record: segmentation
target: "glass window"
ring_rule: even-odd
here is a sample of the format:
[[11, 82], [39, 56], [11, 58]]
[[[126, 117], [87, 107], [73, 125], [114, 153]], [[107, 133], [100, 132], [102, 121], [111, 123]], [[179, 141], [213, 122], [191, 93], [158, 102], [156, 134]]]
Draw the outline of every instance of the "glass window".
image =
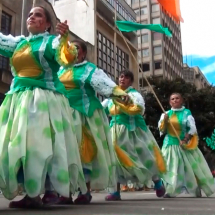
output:
[[158, 55], [161, 54], [162, 51], [161, 46], [157, 46], [155, 47], [154, 48], [154, 55]]
[[142, 52], [143, 57], [148, 57], [149, 55], [149, 49], [143, 49]]
[[[2, 33], [7, 35], [11, 33], [11, 28], [12, 16], [8, 14], [3, 11], [2, 10], [1, 21], [1, 31]], [[0, 69], [5, 69], [10, 70], [9, 62], [9, 58], [8, 58], [1, 56], [0, 57]]]
[[142, 68], [143, 72], [146, 72], [150, 70], [150, 64], [148, 63], [144, 63], [143, 65], [142, 63]]
[[157, 40], [161, 40], [162, 38], [162, 37], [161, 33], [155, 32], [153, 34], [153, 40], [156, 41]]
[[152, 7], [152, 13], [157, 12], [161, 9], [160, 8], [158, 4], [153, 4]]
[[144, 34], [143, 36], [142, 34], [142, 43], [148, 43], [148, 34]]
[[[103, 35], [99, 32], [97, 32], [98, 37], [97, 44], [98, 47], [97, 52], [98, 60], [97, 58], [98, 65], [101, 69], [106, 70], [112, 75], [114, 75], [114, 67], [115, 63], [114, 58], [114, 44], [110, 41]], [[118, 72], [124, 68], [124, 66], [127, 68], [129, 68], [129, 56], [118, 47], [116, 47], [116, 64]]]
[[157, 69], [161, 69], [162, 67], [162, 62], [160, 60], [159, 62], [155, 62], [154, 65], [155, 71]]
[[160, 18], [159, 17], [157, 18], [153, 18], [152, 21], [153, 24], [162, 24], [160, 22]]
[[148, 8], [147, 7], [143, 7], [142, 6], [140, 15], [144, 15], [148, 14]]

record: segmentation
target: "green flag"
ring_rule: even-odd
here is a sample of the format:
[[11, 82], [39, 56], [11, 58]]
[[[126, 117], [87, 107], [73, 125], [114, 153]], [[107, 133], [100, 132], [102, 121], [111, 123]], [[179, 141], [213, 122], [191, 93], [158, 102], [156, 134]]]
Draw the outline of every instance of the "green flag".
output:
[[137, 22], [123, 21], [116, 21], [116, 24], [120, 31], [128, 32], [135, 31], [143, 29], [146, 29], [157, 32], [164, 34], [169, 37], [172, 37], [172, 33], [170, 32], [168, 28], [164, 28], [162, 25], [156, 24], [145, 24], [147, 25], [136, 23]]

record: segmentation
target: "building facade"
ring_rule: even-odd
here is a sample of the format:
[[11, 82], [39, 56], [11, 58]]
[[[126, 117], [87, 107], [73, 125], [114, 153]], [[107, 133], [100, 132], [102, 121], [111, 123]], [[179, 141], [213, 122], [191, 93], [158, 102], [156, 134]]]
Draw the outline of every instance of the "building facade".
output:
[[[130, 69], [134, 74], [135, 80], [133, 86], [137, 89], [139, 89], [138, 78], [138, 66], [128, 49], [119, 31], [115, 29], [114, 21], [115, 13], [115, 4], [116, 6], [116, 14], [117, 20], [123, 20], [136, 21], [136, 15], [132, 8], [127, 4], [125, 0], [87, 0], [83, 1], [77, 0], [50, 0], [58, 17], [62, 21], [67, 20], [71, 30], [82, 39], [92, 45], [94, 49], [93, 52], [88, 53], [89, 60], [105, 71], [112, 79], [117, 81], [120, 72], [124, 69]], [[133, 32], [123, 34], [133, 54], [137, 58], [138, 53], [137, 48], [137, 34]], [[114, 43], [114, 38], [116, 38], [116, 43]]]
[[[135, 12], [137, 16], [137, 22], [144, 24], [160, 24], [164, 26], [169, 28], [172, 33], [172, 39], [162, 34], [145, 30], [138, 31], [138, 48], [139, 62], [142, 69], [144, 73], [147, 77], [152, 76], [160, 78], [166, 78], [172, 80], [177, 77], [183, 78], [182, 68], [183, 66], [181, 36], [180, 24], [177, 23], [160, 8], [160, 6], [156, 0], [127, 0], [127, 3], [131, 5]], [[146, 83], [143, 81], [141, 72], [139, 75], [140, 84], [140, 88], [146, 86]]]
[[202, 72], [199, 67], [195, 66], [196, 67], [190, 67], [186, 64], [183, 64], [183, 77], [185, 81], [192, 84], [196, 86], [197, 89], [201, 89], [206, 87], [209, 86], [210, 86], [210, 84], [207, 79]]

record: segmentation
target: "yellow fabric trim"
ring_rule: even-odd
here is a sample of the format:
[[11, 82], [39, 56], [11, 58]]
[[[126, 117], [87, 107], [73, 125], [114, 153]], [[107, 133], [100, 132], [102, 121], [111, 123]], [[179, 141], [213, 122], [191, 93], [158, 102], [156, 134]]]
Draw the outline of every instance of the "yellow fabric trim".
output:
[[163, 120], [160, 125], [159, 129], [161, 130], [159, 131], [165, 132], [166, 130], [166, 124], [165, 120]]
[[[181, 133], [181, 127], [176, 114], [173, 114], [169, 119], [170, 123], [171, 122], [175, 129], [179, 137]], [[168, 132], [171, 136], [176, 137], [176, 135], [171, 125], [170, 124], [169, 122], [167, 125]]]
[[113, 105], [110, 109], [109, 111], [111, 115], [117, 115], [121, 113], [119, 106]]
[[124, 112], [129, 115], [134, 115], [141, 114], [142, 110], [142, 108], [137, 105], [131, 104], [126, 105], [122, 103], [121, 103], [118, 101], [114, 100], [114, 103], [120, 107], [120, 110]]
[[125, 96], [128, 94], [118, 86], [115, 86], [112, 93], [114, 96]]
[[133, 167], [134, 165], [132, 161], [131, 160], [128, 155], [126, 155], [122, 149], [117, 145], [115, 143], [115, 150], [118, 158], [122, 165], [124, 165], [126, 167]]
[[60, 38], [60, 44], [57, 50], [56, 54], [57, 60], [61, 66], [67, 66], [69, 64], [74, 64], [77, 58], [78, 54], [77, 50], [74, 44], [72, 42], [69, 46], [68, 42], [68, 38], [67, 36]]
[[84, 163], [91, 163], [97, 154], [97, 150], [94, 138], [93, 137], [85, 126], [82, 126], [82, 140], [80, 149], [81, 161]]
[[193, 150], [197, 148], [198, 146], [198, 137], [196, 133], [194, 136], [193, 134], [193, 136], [189, 142], [188, 144], [184, 144], [183, 147], [188, 150]]
[[37, 64], [35, 61], [35, 60], [31, 54], [31, 49], [30, 45], [27, 45], [23, 47], [23, 48], [16, 52], [12, 58], [12, 63], [19, 77], [37, 77], [42, 74], [42, 70]]
[[166, 173], [167, 169], [166, 171], [166, 163], [159, 148], [154, 144], [153, 149], [156, 162], [158, 169], [161, 173]]
[[62, 82], [66, 89], [66, 90], [70, 90], [75, 88], [77, 87], [74, 81], [73, 80], [73, 76], [74, 74], [72, 69], [69, 70], [62, 74], [59, 78], [61, 82]]

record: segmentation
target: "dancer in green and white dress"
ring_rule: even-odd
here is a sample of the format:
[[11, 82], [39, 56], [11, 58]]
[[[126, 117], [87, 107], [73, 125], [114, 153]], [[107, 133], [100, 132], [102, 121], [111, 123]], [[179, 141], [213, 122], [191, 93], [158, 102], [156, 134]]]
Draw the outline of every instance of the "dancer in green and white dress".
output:
[[15, 208], [27, 208], [39, 207], [43, 204], [39, 194], [44, 193], [46, 177], [48, 176], [54, 190], [64, 196], [69, 196], [70, 191], [74, 193], [78, 186], [86, 193], [86, 188], [77, 141], [72, 129], [70, 118], [70, 109], [68, 101], [64, 95], [65, 89], [63, 85], [59, 80], [57, 74], [60, 66], [58, 62], [60, 54], [63, 54], [64, 59], [72, 63], [75, 60], [77, 51], [74, 45], [67, 49], [67, 41], [68, 27], [66, 23], [61, 23], [57, 25], [57, 30], [61, 37], [59, 38], [49, 34], [51, 23], [51, 18], [47, 10], [41, 7], [35, 7], [30, 11], [27, 21], [27, 27], [30, 34], [28, 37], [20, 36], [19, 37], [7, 36], [0, 34], [0, 54], [11, 58], [11, 69], [14, 77], [9, 91], [0, 108], [0, 188], [6, 198], [10, 200], [16, 197], [19, 192], [18, 182], [23, 184], [27, 195], [21, 201], [14, 201], [10, 203], [10, 207]]
[[[173, 93], [170, 97], [170, 104], [172, 108], [164, 114], [162, 114], [159, 123], [159, 129], [161, 134], [165, 134], [164, 142], [163, 143], [162, 152], [167, 164], [167, 173], [163, 175], [163, 180], [164, 178], [166, 188], [166, 192], [165, 197], [174, 197], [181, 193], [182, 188], [186, 187], [188, 193], [196, 197], [201, 197], [201, 188], [207, 196], [212, 195], [215, 191], [214, 179], [206, 161], [200, 150], [198, 148], [198, 139], [197, 132], [194, 119], [192, 115], [190, 110], [182, 106], [183, 101], [182, 96], [178, 93]], [[180, 139], [180, 143], [179, 141], [169, 122], [171, 122], [175, 129]]]
[[166, 169], [165, 163], [158, 145], [151, 132], [147, 126], [142, 115], [144, 111], [145, 107], [143, 98], [138, 91], [137, 91], [131, 86], [134, 79], [133, 73], [126, 70], [120, 73], [119, 80], [119, 85], [129, 96], [131, 100], [129, 104], [124, 104], [116, 99], [107, 99], [102, 104], [110, 114], [112, 117], [110, 124], [112, 136], [112, 140], [114, 145], [117, 158], [117, 180], [118, 184], [111, 194], [106, 197], [106, 201], [115, 201], [121, 199], [120, 192], [120, 184], [127, 184], [128, 180], [134, 183], [139, 183], [151, 187], [152, 179], [155, 184], [155, 189], [158, 197], [165, 195], [165, 190], [162, 184], [160, 177], [165, 171]]
[[[116, 160], [112, 142], [108, 119], [102, 106], [95, 93], [108, 97], [116, 96], [119, 98], [128, 98], [127, 94], [116, 85], [104, 72], [104, 71], [98, 68], [92, 63], [86, 60], [87, 51], [87, 47], [84, 42], [77, 40], [72, 43], [77, 47], [78, 53], [78, 58], [76, 64], [62, 67], [58, 74], [60, 80], [64, 85], [67, 90], [67, 95], [71, 108], [71, 120], [74, 125], [74, 129], [79, 144], [81, 159], [88, 190], [87, 194], [80, 192], [77, 199], [75, 201], [76, 204], [86, 204], [90, 203], [92, 197], [90, 191], [92, 189], [104, 189], [110, 186], [115, 186], [116, 182], [115, 172], [116, 164]], [[59, 199], [61, 204], [69, 204], [72, 202], [72, 198], [68, 199], [63, 196]]]

